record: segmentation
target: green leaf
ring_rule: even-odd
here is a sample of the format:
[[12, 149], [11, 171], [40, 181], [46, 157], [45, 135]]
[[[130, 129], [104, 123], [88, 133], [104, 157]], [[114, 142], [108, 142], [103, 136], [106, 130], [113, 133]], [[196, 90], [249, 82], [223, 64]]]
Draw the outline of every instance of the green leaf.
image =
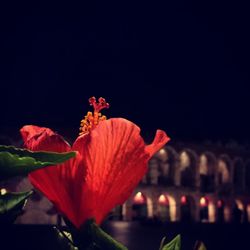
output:
[[33, 192], [34, 191], [27, 191], [29, 192], [11, 193], [0, 194], [0, 222], [3, 223], [9, 223], [14, 222], [17, 216], [21, 214], [24, 207], [26, 203], [27, 199]]
[[70, 233], [66, 231], [62, 231], [60, 230], [56, 227], [54, 227], [56, 233], [58, 245], [59, 245], [60, 249], [65, 250], [78, 250], [78, 248], [74, 246], [72, 239], [72, 237]]
[[80, 229], [76, 229], [66, 218], [65, 222], [69, 227], [71, 232], [74, 244], [82, 250], [114, 250], [127, 250], [127, 248], [120, 243], [114, 239], [100, 228], [95, 222], [94, 219], [90, 219], [85, 222], [81, 227]]
[[179, 235], [178, 234], [175, 238], [164, 246], [163, 246], [162, 250], [180, 250], [181, 248], [181, 236]]
[[161, 241], [159, 250], [162, 250], [164, 246], [164, 243], [166, 239], [166, 237], [163, 237]]
[[195, 245], [194, 250], [206, 250], [206, 248], [205, 244], [201, 241], [196, 241]]
[[19, 175], [25, 175], [32, 171], [48, 166], [62, 163], [68, 160], [76, 155], [76, 152], [70, 151], [72, 152], [61, 153], [51, 152], [39, 151], [35, 152], [28, 150], [24, 149], [16, 148], [12, 146], [4, 146], [0, 145], [0, 181], [5, 179]]
[[108, 234], [101, 229], [96, 223], [92, 223], [94, 224], [91, 224], [93, 235], [93, 239], [95, 243], [99, 246], [100, 246], [100, 249], [115, 250], [127, 250], [127, 248], [123, 245], [114, 239]]

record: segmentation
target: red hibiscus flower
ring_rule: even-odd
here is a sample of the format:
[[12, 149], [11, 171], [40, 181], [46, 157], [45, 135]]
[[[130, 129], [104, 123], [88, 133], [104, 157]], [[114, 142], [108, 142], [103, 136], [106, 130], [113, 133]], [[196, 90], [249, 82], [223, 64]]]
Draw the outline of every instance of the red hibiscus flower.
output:
[[109, 106], [106, 102], [104, 98], [99, 98], [98, 104], [93, 96], [89, 101], [94, 108], [93, 115], [90, 111], [81, 122], [81, 131], [79, 136], [74, 143], [72, 147], [59, 135], [48, 128], [29, 125], [24, 126], [20, 131], [27, 148], [34, 151], [41, 150], [59, 152], [74, 151], [78, 151], [77, 157], [57, 166], [52, 166], [32, 172], [29, 176], [31, 183], [46, 196], [57, 208], [64, 215], [78, 228], [88, 219], [94, 218], [99, 225], [109, 211], [117, 205], [124, 203], [129, 197], [134, 189], [145, 174], [147, 170], [147, 164], [152, 155], [170, 140], [164, 131], [157, 130], [154, 140], [150, 145], [145, 145], [144, 141], [140, 135], [140, 128], [133, 123], [123, 118], [114, 118], [106, 120], [98, 111]]

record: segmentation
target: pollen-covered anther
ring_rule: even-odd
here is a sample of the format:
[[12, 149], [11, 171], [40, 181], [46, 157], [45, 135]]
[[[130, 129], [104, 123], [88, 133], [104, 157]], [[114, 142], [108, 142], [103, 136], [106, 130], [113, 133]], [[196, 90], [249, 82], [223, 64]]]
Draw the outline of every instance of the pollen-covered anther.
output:
[[89, 97], [89, 104], [94, 107], [94, 112], [88, 112], [87, 114], [81, 122], [80, 125], [80, 135], [87, 133], [98, 125], [100, 121], [103, 121], [107, 119], [105, 115], [104, 117], [99, 111], [105, 108], [109, 108], [109, 103], [107, 103], [105, 99], [101, 97], [98, 100], [98, 104], [95, 97], [91, 97], [90, 99]]
[[103, 115], [103, 117], [102, 115], [99, 119], [99, 121], [103, 121], [107, 119], [107, 117]]

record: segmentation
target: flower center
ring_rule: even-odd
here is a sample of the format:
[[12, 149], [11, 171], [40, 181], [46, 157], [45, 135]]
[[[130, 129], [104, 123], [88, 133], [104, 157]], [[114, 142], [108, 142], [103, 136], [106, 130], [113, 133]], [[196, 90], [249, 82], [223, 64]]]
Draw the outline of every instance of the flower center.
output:
[[79, 135], [81, 135], [87, 133], [98, 125], [100, 121], [106, 120], [106, 116], [104, 116], [98, 111], [100, 111], [105, 108], [109, 108], [109, 103], [107, 103], [105, 99], [101, 97], [98, 100], [98, 102], [96, 102], [96, 98], [94, 97], [90, 97], [89, 100], [90, 105], [93, 106], [94, 110], [94, 112], [88, 112], [86, 116], [85, 116], [83, 120], [81, 120], [80, 129], [79, 128], [80, 132]]

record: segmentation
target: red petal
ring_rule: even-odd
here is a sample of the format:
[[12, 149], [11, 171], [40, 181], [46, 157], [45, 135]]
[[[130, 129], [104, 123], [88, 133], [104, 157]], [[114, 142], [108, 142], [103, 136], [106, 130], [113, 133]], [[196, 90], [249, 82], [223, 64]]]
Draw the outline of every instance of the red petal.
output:
[[[77, 165], [77, 159], [72, 159], [63, 164], [56, 166], [52, 166], [41, 169], [33, 172], [29, 174], [29, 178], [32, 184], [43, 193], [44, 193], [46, 197], [54, 203], [58, 209], [68, 217], [72, 222], [76, 222], [74, 215], [74, 202], [71, 201], [71, 195], [72, 180], [74, 173], [75, 165]], [[29, 149], [35, 151], [39, 151], [66, 152], [71, 150], [70, 145], [59, 135], [55, 133], [49, 128], [40, 127], [29, 125], [23, 127], [20, 131], [25, 143], [25, 146]]]
[[149, 154], [151, 158], [159, 149], [161, 149], [170, 139], [165, 132], [161, 130], [157, 130], [156, 133], [155, 137], [152, 143], [151, 144], [146, 146], [146, 150]]
[[140, 135], [140, 129], [134, 124], [127, 120], [120, 118], [116, 118], [101, 122], [90, 134], [79, 137], [73, 146], [73, 150], [78, 150], [82, 156], [83, 161], [82, 164], [86, 169], [86, 178], [82, 190], [81, 205], [81, 209], [79, 206], [79, 212], [77, 217], [80, 219], [79, 224], [87, 219], [92, 217], [96, 219], [97, 223], [101, 222], [106, 214], [114, 207], [125, 202], [131, 194], [132, 190], [137, 186], [147, 169], [147, 163], [149, 156], [145, 149], [145, 145], [143, 140]]
[[59, 135], [54, 132], [50, 129], [49, 128], [41, 127], [31, 125], [27, 125], [20, 129], [20, 130], [25, 146], [31, 150], [37, 151], [40, 150], [59, 152], [65, 152], [70, 150], [70, 145]]
[[24, 142], [29, 141], [32, 137], [37, 136], [42, 133], [43, 133], [46, 129], [48, 133], [52, 130], [45, 128], [31, 125], [28, 125], [24, 126], [24, 127], [20, 129], [21, 134], [24, 141]]

